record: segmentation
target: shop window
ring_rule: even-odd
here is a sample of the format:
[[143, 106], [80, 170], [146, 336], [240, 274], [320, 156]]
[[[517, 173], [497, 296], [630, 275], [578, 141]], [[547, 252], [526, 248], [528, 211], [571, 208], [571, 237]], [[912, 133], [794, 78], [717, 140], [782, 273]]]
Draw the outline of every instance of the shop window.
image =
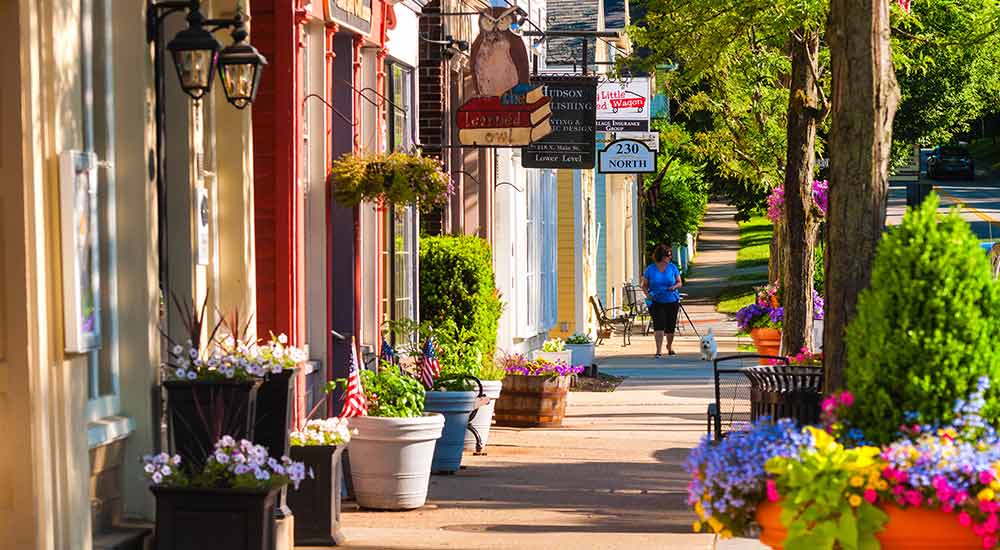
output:
[[[414, 319], [418, 318], [417, 289], [417, 234], [418, 222], [416, 209], [411, 206], [393, 206], [387, 210], [383, 253], [384, 277], [383, 310], [384, 318], [389, 320]], [[387, 77], [385, 95], [389, 101], [384, 109], [387, 123], [388, 149], [394, 151], [408, 151], [412, 148], [413, 124], [413, 70], [394, 62], [388, 62], [386, 68]]]

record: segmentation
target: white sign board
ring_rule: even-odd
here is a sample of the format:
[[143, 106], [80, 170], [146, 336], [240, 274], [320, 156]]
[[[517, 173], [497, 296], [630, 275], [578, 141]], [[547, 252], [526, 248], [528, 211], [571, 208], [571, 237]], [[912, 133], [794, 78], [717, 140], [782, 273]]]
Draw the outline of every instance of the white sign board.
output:
[[631, 79], [603, 81], [598, 84], [596, 101], [597, 111], [597, 130], [608, 132], [622, 132], [626, 131], [641, 132], [649, 132], [650, 108], [650, 82], [648, 77], [639, 77]]
[[652, 173], [656, 171], [656, 152], [647, 147], [644, 142], [635, 140], [618, 140], [608, 144], [607, 148], [598, 153], [598, 172], [606, 174], [622, 173], [626, 174], [643, 173]]
[[660, 147], [660, 139], [659, 132], [612, 132], [607, 134], [609, 137], [608, 142], [619, 140], [631, 140], [640, 141], [646, 144], [648, 148], [659, 153]]

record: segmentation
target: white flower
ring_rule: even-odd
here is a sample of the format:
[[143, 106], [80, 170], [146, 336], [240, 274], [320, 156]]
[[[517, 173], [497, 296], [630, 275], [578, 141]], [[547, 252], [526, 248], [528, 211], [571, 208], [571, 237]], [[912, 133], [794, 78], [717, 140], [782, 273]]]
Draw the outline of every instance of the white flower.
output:
[[263, 481], [270, 479], [270, 475], [267, 470], [258, 468], [255, 472], [256, 479]]
[[223, 435], [218, 442], [217, 446], [232, 447], [236, 444], [234, 439], [229, 435]]
[[155, 465], [150, 463], [146, 463], [144, 467], [145, 472], [149, 474], [152, 474], [157, 471], [157, 469]]
[[156, 462], [157, 462], [161, 464], [167, 463], [170, 459], [170, 455], [164, 452], [159, 453], [155, 458]]
[[154, 484], [159, 484], [163, 481], [163, 477], [162, 476], [159, 472], [156, 472], [152, 474], [152, 480]]
[[197, 374], [193, 371], [188, 371], [187, 374], [187, 379], [191, 380], [195, 380], [197, 378]]
[[172, 349], [171, 350], [172, 355], [176, 356], [180, 356], [183, 352], [183, 347], [179, 345], [174, 345]]
[[170, 462], [172, 465], [177, 466], [181, 463], [181, 459], [180, 455], [175, 455], [171, 457]]
[[225, 464], [229, 462], [229, 456], [224, 452], [220, 450], [215, 452], [214, 456], [216, 461], [220, 464]]
[[184, 368], [177, 368], [175, 372], [175, 376], [180, 379], [182, 379], [186, 378], [187, 372]]
[[237, 464], [233, 470], [236, 475], [242, 475], [250, 471], [251, 469], [250, 467], [244, 464]]
[[168, 476], [172, 474], [172, 470], [169, 465], [165, 465], [161, 466], [160, 471], [164, 476]]
[[287, 344], [288, 340], [288, 338], [286, 334], [283, 333], [278, 335], [277, 340], [280, 344]]

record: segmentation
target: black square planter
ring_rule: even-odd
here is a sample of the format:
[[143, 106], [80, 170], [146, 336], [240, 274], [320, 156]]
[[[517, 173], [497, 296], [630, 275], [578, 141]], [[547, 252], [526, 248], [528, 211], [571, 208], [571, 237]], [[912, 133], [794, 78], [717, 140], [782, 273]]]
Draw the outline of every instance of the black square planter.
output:
[[156, 498], [156, 550], [274, 550], [276, 543], [274, 510], [280, 488], [267, 490], [213, 489], [150, 487]]
[[167, 396], [167, 410], [172, 451], [182, 456], [182, 466], [190, 472], [201, 472], [219, 437], [229, 435], [237, 440], [245, 438], [253, 441], [256, 404], [260, 381], [168, 381], [163, 383]]
[[345, 446], [292, 446], [291, 451], [291, 459], [305, 463], [306, 472], [312, 471], [315, 477], [301, 481], [298, 491], [290, 488], [287, 494], [288, 504], [295, 516], [294, 529], [294, 541], [296, 545], [336, 546], [345, 543], [340, 524], [342, 481], [340, 459]]

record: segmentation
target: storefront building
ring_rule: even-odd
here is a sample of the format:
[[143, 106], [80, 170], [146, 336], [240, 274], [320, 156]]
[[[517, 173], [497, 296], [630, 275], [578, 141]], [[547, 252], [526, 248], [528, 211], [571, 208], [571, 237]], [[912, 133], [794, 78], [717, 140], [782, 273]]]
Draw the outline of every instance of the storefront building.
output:
[[[140, 457], [153, 449], [161, 434], [153, 413], [163, 331], [177, 334], [167, 306], [171, 292], [184, 301], [209, 297], [210, 309], [253, 308], [253, 278], [250, 111], [231, 108], [218, 85], [197, 104], [183, 92], [169, 60], [165, 63], [162, 138], [158, 144], [153, 48], [147, 38], [145, 2], [31, 0], [0, 3], [0, 13], [9, 24], [2, 36], [6, 85], [0, 107], [0, 159], [5, 175], [0, 236], [0, 416], [9, 444], [0, 447], [0, 548], [47, 550], [100, 548], [125, 519], [152, 519], [152, 498], [142, 478]], [[201, 3], [206, 17], [233, 17], [236, 1], [218, 0]], [[166, 17], [162, 29], [167, 41], [186, 24], [181, 13]]]
[[[385, 320], [417, 317], [417, 247], [419, 216], [415, 208], [365, 203], [351, 209], [336, 202], [325, 180], [331, 163], [342, 156], [412, 150], [416, 143], [417, 29], [421, 3], [411, 0], [401, 2], [328, 0], [321, 2], [283, 2], [260, 0], [255, 5], [255, 27], [262, 36], [257, 47], [271, 59], [276, 78], [262, 86], [253, 121], [255, 140], [255, 199], [260, 206], [257, 210], [258, 331], [287, 332], [293, 342], [308, 349], [313, 372], [304, 386], [306, 403], [321, 397], [318, 388], [325, 380], [346, 376], [349, 347], [330, 332], [353, 338], [370, 353], [380, 341], [380, 328]], [[335, 413], [339, 405], [334, 399], [329, 412]]]

